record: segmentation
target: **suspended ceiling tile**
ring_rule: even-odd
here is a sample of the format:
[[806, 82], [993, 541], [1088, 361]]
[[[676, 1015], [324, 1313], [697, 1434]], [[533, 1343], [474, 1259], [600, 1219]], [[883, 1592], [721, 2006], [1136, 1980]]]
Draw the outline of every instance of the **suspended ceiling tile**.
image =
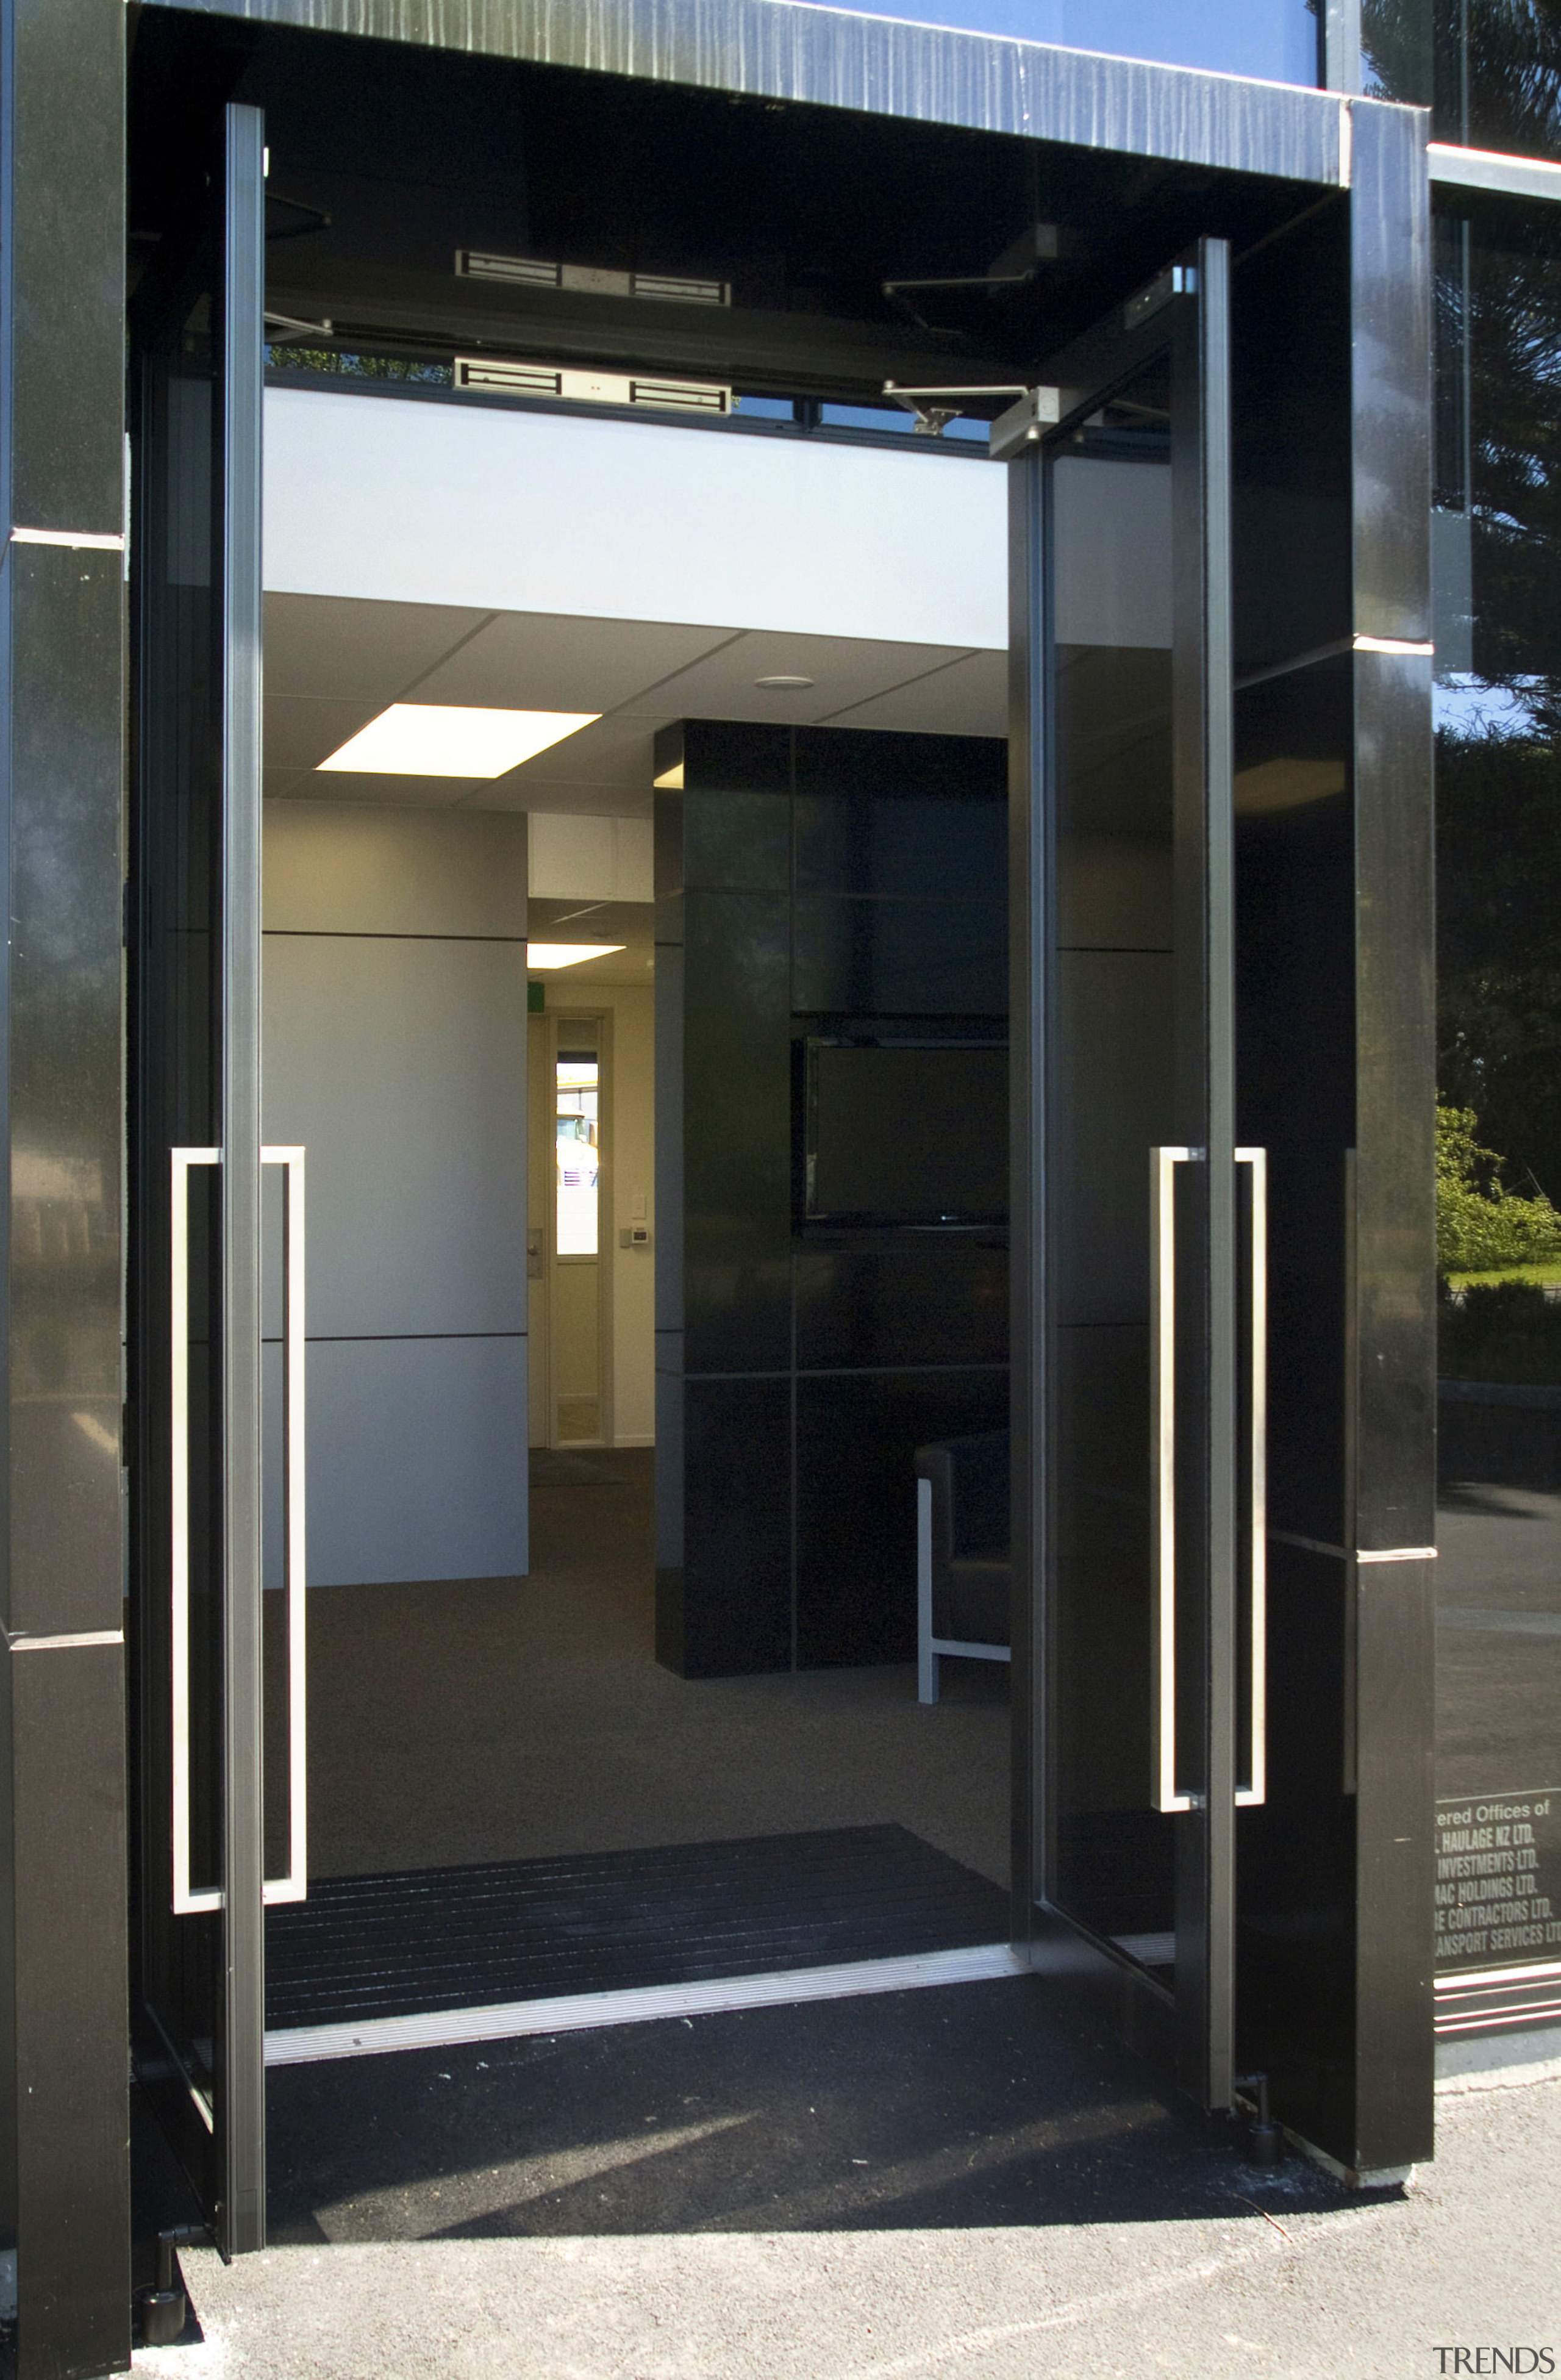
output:
[[293, 778], [288, 797], [402, 808], [452, 808], [475, 789], [471, 779], [428, 778], [382, 774], [304, 771]]
[[[660, 718], [700, 717], [773, 722], [816, 722], [960, 658], [959, 650], [882, 641], [755, 632], [698, 662], [655, 688], [655, 708]], [[771, 675], [796, 675], [813, 680], [811, 686], [786, 691], [763, 687], [755, 682]]]
[[269, 593], [264, 598], [264, 666], [267, 693], [285, 696], [362, 698], [373, 710], [395, 699], [490, 615], [480, 610], [304, 594]]
[[269, 683], [263, 707], [263, 756], [266, 768], [315, 770], [382, 709], [357, 697], [342, 699], [290, 697], [272, 690]]
[[543, 710], [610, 711], [731, 640], [737, 632], [731, 628], [527, 613], [502, 613], [417, 685], [417, 701]]
[[979, 651], [924, 676], [834, 714], [828, 723], [843, 727], [1000, 737], [1007, 736], [1008, 656], [1000, 652]]
[[606, 716], [546, 749], [499, 782], [509, 786], [551, 786], [575, 783], [612, 784], [636, 792], [649, 791], [653, 773], [652, 749], [656, 724], [672, 713], [657, 712], [654, 720], [637, 712]]

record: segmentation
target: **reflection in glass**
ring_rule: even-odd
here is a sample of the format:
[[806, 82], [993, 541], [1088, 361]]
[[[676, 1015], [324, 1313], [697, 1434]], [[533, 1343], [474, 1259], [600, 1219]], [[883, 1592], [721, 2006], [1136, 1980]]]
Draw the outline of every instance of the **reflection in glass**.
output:
[[1135, 58], [1307, 85], [1318, 82], [1318, 19], [1311, 0], [853, 0], [853, 12], [912, 18], [915, 21]]
[[597, 1256], [598, 1248], [599, 1112], [599, 1062], [595, 1049], [560, 1047], [556, 1062], [555, 1099], [556, 1115], [556, 1253], [560, 1256]]
[[1439, 1964], [1465, 1971], [1561, 1955], [1561, 225], [1540, 210], [1491, 228], [1444, 223], [1437, 231], [1438, 420], [1436, 563], [1439, 1026], [1438, 1252], [1440, 1281], [1437, 1934]]
[[1435, 140], [1511, 155], [1543, 157], [1561, 156], [1561, 19], [1553, 6], [1531, 0], [1364, 0], [1362, 14], [1363, 85], [1368, 94], [1432, 106]]

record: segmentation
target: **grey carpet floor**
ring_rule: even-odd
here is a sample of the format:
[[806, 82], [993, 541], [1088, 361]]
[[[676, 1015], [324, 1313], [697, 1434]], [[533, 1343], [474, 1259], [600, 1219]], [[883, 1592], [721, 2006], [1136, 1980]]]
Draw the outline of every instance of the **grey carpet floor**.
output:
[[651, 1456], [645, 1451], [593, 1455], [617, 1484], [540, 1485], [532, 1491], [533, 1571], [527, 1579], [322, 1588], [309, 1594], [310, 1873], [324, 1876], [642, 1848], [844, 1827], [900, 1824], [992, 1880], [1007, 1881], [1009, 1820], [1007, 1671], [993, 1665], [946, 1664], [944, 1701], [928, 1710], [916, 1704], [914, 1670], [895, 1667], [699, 1682], [682, 1681], [654, 1663]]

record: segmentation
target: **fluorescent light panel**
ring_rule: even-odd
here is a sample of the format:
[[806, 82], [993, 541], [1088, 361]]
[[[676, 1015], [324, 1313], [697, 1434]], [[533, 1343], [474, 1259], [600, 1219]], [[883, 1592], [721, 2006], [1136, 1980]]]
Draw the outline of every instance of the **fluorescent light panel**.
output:
[[526, 946], [526, 964], [529, 971], [562, 968], [622, 951], [624, 945], [591, 943], [551, 943], [529, 941]]
[[319, 771], [492, 780], [594, 722], [601, 714], [404, 703], [394, 703], [317, 766]]

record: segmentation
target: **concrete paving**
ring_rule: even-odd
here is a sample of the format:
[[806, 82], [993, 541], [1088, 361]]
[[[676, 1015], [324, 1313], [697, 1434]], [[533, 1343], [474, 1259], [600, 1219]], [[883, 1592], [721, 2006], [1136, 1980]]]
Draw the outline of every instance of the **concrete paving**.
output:
[[[137, 2372], [184, 2380], [890, 2380], [890, 2375], [1289, 2374], [1561, 2372], [1561, 2081], [1459, 2093], [1441, 2103], [1437, 2158], [1403, 2191], [1354, 2199], [1298, 2159], [1267, 2173], [1242, 2163], [1238, 2138], [1191, 2119], [1114, 2046], [1065, 2036], [1034, 1978], [797, 2010], [768, 2010], [473, 2050], [360, 2060], [273, 2076], [273, 2248], [225, 2269], [209, 2251], [183, 2259], [203, 2343], [136, 2354]], [[1490, 2350], [1549, 2352], [1494, 2364]]]

